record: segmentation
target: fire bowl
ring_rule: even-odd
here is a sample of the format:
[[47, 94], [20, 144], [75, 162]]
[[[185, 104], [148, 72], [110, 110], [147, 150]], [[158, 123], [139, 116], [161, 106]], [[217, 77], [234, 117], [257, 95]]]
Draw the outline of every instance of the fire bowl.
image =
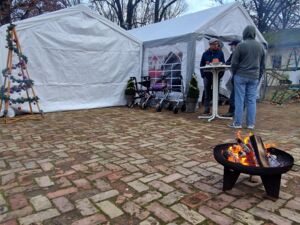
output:
[[223, 185], [223, 191], [232, 189], [238, 178], [241, 172], [242, 173], [253, 175], [259, 175], [265, 188], [267, 195], [273, 197], [278, 198], [279, 196], [281, 177], [282, 174], [285, 173], [291, 169], [294, 163], [294, 158], [289, 154], [281, 150], [274, 148], [270, 148], [268, 149], [272, 155], [276, 155], [277, 159], [281, 166], [275, 167], [260, 167], [246, 166], [241, 164], [228, 161], [224, 156], [224, 151], [228, 149], [228, 148], [237, 143], [226, 143], [228, 144], [223, 144], [215, 146], [214, 151], [214, 156], [217, 162], [218, 162], [224, 166]]

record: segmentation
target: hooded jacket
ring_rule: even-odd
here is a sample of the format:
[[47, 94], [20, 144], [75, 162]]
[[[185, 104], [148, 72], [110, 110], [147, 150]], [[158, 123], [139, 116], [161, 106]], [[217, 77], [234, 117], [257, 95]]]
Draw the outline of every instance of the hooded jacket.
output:
[[256, 32], [255, 27], [249, 25], [244, 29], [243, 34], [243, 42], [237, 45], [237, 47], [233, 54], [232, 58], [231, 65], [232, 74], [255, 79], [259, 79], [263, 73], [265, 68], [265, 52], [263, 47], [260, 43], [255, 40]]

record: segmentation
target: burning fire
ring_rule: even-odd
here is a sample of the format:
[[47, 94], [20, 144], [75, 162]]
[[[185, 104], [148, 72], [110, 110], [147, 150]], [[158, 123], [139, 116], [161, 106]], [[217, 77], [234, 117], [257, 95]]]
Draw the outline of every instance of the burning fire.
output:
[[[224, 155], [227, 159], [227, 160], [235, 163], [239, 163], [246, 166], [251, 166], [256, 167], [261, 166], [257, 159], [257, 157], [255, 154], [254, 147], [250, 140], [250, 136], [254, 136], [253, 133], [249, 133], [249, 135], [245, 137], [242, 137], [241, 132], [242, 131], [238, 131], [236, 135], [237, 144], [231, 146], [225, 151]], [[274, 144], [263, 144], [262, 142], [263, 147], [262, 148], [263, 153], [269, 164], [270, 160], [274, 160], [274, 156], [272, 155], [268, 152], [268, 148], [272, 147], [276, 147], [275, 146]]]

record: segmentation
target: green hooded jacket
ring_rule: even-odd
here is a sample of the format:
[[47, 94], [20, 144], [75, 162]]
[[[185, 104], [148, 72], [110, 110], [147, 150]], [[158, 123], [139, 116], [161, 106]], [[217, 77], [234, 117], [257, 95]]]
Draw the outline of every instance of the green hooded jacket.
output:
[[265, 51], [262, 44], [255, 40], [256, 32], [255, 27], [249, 25], [244, 29], [243, 34], [243, 42], [237, 45], [237, 47], [233, 54], [232, 58], [231, 65], [232, 74], [255, 79], [259, 79], [262, 75], [264, 71], [265, 67]]

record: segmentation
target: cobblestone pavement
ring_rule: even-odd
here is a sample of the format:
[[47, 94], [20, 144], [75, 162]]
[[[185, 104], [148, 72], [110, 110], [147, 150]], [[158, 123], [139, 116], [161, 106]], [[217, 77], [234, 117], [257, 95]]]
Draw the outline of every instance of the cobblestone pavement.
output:
[[[6, 125], [0, 124], [0, 176], [1, 180], [0, 205], [0, 225], [13, 225], [17, 224], [28, 225], [83, 225], [112, 224], [125, 225], [129, 224], [152, 225], [162, 224], [175, 225], [204, 224], [300, 224], [300, 136], [299, 115], [294, 110], [299, 108], [299, 103], [292, 111], [291, 117], [271, 116], [279, 110], [285, 112], [289, 109], [268, 106], [270, 111], [259, 111], [260, 120], [256, 131], [267, 142], [276, 142], [279, 148], [286, 150], [294, 156], [296, 164], [293, 169], [282, 177], [280, 197], [278, 200], [267, 198], [259, 178], [250, 183], [248, 175], [241, 176], [233, 189], [222, 193], [222, 180], [223, 168], [213, 158], [212, 151], [213, 145], [234, 141], [234, 131], [226, 126], [227, 121], [214, 121], [210, 123], [198, 120], [196, 114], [182, 114], [175, 115], [165, 110], [161, 113], [156, 113], [152, 110], [129, 109], [122, 107], [68, 112], [48, 113], [43, 121], [29, 121]], [[282, 124], [279, 128], [276, 124]]]

